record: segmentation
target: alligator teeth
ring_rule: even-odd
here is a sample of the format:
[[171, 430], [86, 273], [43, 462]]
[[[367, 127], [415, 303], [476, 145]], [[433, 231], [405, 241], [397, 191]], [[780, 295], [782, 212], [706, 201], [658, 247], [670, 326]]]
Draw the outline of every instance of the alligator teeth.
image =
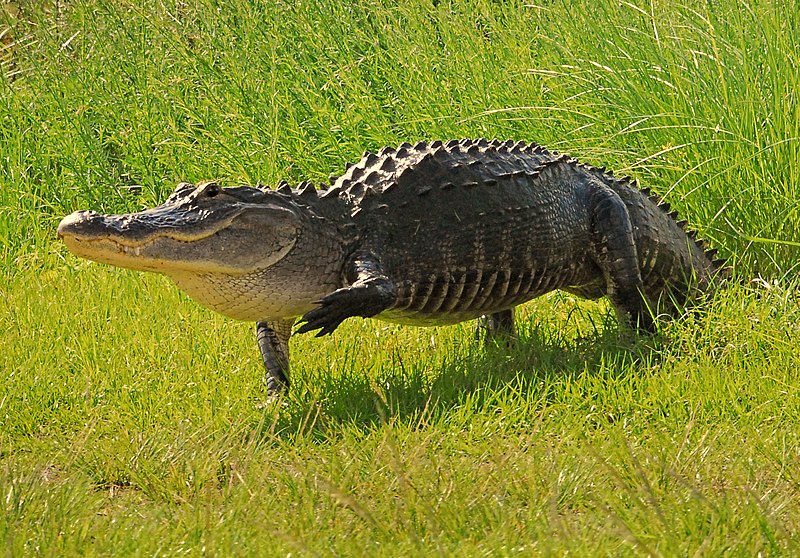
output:
[[119, 251], [127, 255], [141, 256], [144, 245], [138, 246], [130, 246], [119, 243], [115, 243]]

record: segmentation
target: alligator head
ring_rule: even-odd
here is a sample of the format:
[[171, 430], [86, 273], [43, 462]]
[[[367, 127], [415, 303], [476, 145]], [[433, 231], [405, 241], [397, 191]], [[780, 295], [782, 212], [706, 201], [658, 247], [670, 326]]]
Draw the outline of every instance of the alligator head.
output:
[[172, 195], [160, 206], [136, 213], [112, 215], [105, 215], [92, 211], [78, 211], [64, 218], [58, 226], [58, 234], [74, 254], [87, 259], [141, 271], [150, 271], [172, 275], [190, 273], [210, 273], [232, 275], [245, 275], [270, 267], [283, 258], [293, 247], [302, 224], [297, 207], [271, 192], [249, 187], [221, 188], [214, 182], [205, 182], [196, 186], [186, 183], [180, 184]]

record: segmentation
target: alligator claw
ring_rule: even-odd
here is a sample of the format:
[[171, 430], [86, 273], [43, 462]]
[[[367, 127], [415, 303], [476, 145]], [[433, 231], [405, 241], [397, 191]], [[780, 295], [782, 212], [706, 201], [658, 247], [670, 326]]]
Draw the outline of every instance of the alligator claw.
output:
[[352, 288], [344, 288], [333, 292], [317, 302], [320, 306], [306, 313], [301, 319], [301, 324], [296, 332], [300, 334], [316, 330], [321, 330], [316, 333], [315, 337], [320, 337], [332, 333], [346, 318], [359, 314], [354, 314], [353, 309], [353, 303], [351, 293]]

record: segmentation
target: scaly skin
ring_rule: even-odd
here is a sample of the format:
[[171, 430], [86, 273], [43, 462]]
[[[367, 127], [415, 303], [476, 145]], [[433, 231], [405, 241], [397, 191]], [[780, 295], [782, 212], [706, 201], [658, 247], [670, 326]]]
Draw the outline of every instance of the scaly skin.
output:
[[164, 273], [201, 304], [233, 318], [257, 322], [257, 335], [267, 374], [269, 393], [279, 393], [289, 385], [289, 337], [297, 317], [302, 317], [298, 333], [318, 330], [317, 336], [330, 333], [347, 317], [361, 316], [417, 325], [448, 324], [483, 316], [489, 334], [513, 332], [513, 307], [558, 288], [592, 299], [608, 295], [618, 310], [636, 327], [652, 332], [657, 313], [671, 314], [696, 295], [716, 287], [722, 262], [713, 258], [666, 206], [627, 178], [618, 179], [604, 170], [587, 166], [533, 144], [479, 140], [407, 144], [367, 154], [321, 193], [305, 182], [293, 189], [283, 182], [276, 190], [245, 187], [221, 188], [214, 183], [181, 184], [162, 206], [142, 212], [115, 216], [80, 211], [64, 218], [57, 232], [78, 256], [122, 267]]

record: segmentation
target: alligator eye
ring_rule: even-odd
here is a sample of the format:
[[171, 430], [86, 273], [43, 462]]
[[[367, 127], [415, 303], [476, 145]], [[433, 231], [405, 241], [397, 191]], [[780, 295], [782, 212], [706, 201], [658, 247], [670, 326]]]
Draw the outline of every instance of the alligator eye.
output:
[[216, 196], [220, 193], [220, 189], [218, 185], [213, 183], [207, 186], [205, 190], [205, 193], [207, 197], [212, 198]]

